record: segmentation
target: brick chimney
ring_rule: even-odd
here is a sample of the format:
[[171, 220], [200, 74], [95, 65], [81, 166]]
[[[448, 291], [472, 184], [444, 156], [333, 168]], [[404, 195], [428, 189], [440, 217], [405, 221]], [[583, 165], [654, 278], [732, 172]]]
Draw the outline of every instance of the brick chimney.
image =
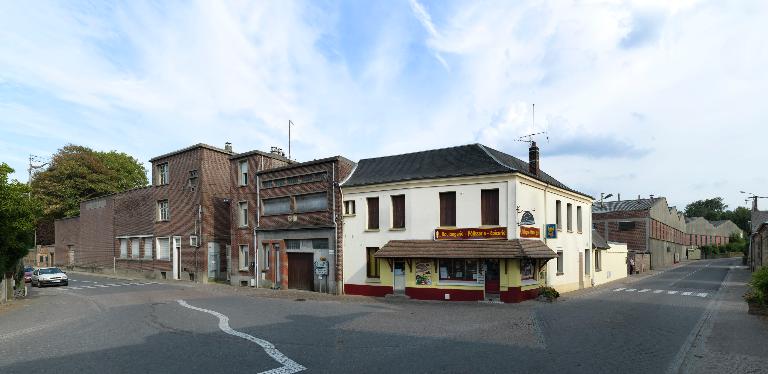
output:
[[540, 173], [539, 148], [537, 146], [535, 141], [532, 141], [529, 150], [529, 173], [539, 177]]
[[753, 199], [752, 206], [752, 211], [758, 211], [757, 196], [753, 196], [752, 199]]
[[227, 152], [231, 153], [233, 152], [232, 145], [230, 142], [226, 142], [224, 148]]

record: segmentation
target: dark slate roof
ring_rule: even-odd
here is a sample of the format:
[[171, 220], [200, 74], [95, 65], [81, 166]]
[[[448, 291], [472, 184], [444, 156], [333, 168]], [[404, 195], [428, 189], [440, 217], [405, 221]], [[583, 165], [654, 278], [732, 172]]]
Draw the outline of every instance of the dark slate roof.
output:
[[751, 229], [752, 227], [751, 233], [755, 233], [761, 224], [768, 222], [768, 211], [763, 211], [757, 210], [759, 211], [752, 211], [751, 214]]
[[467, 145], [389, 156], [360, 160], [355, 170], [351, 176], [342, 186], [346, 187], [361, 186], [385, 183], [430, 179], [512, 173], [519, 173], [527, 175], [549, 184], [590, 198], [592, 197], [568, 187], [541, 170], [540, 176], [535, 176], [530, 173], [528, 163], [510, 155], [477, 143]]
[[199, 143], [194, 145], [174, 151], [158, 156], [152, 158], [148, 161], [152, 162], [156, 160], [168, 157], [173, 155], [182, 153], [193, 150], [199, 148], [203, 148], [231, 155], [236, 153], [229, 151], [203, 143]]
[[593, 229], [592, 232], [592, 247], [595, 249], [609, 249], [610, 247], [605, 239], [599, 234], [597, 230]]
[[543, 242], [539, 240], [518, 239], [510, 240], [458, 240], [454, 241], [418, 240], [391, 240], [375, 253], [375, 257], [384, 258], [525, 258], [543, 258], [547, 259], [556, 258], [557, 254]]
[[319, 159], [298, 163], [295, 162], [289, 165], [268, 169], [261, 170], [256, 173], [259, 174], [266, 174], [271, 173], [277, 171], [281, 171], [290, 169], [318, 164], [333, 162], [347, 162], [354, 165], [354, 162], [342, 156], [334, 156], [330, 157]]
[[593, 203], [592, 208], [592, 213], [604, 213], [620, 211], [641, 211], [650, 209], [657, 201], [664, 198], [658, 197], [660, 198], [646, 199], [638, 199], [615, 201], [607, 201], [602, 203], [598, 202]]
[[293, 161], [284, 156], [275, 153], [256, 150], [240, 153], [235, 153], [228, 157], [232, 160], [241, 158], [249, 156], [256, 154], [291, 163], [296, 163], [296, 161]]

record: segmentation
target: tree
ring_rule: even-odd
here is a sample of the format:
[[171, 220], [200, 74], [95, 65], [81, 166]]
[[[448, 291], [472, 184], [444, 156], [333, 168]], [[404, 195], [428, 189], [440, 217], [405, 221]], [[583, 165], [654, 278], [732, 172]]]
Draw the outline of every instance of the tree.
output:
[[87, 147], [69, 144], [60, 149], [53, 157], [47, 169], [34, 175], [31, 183], [33, 195], [39, 198], [44, 208], [44, 218], [50, 220], [79, 215], [79, 205], [81, 201], [147, 185], [147, 171], [139, 161], [127, 154], [114, 151], [106, 152], [95, 151]]
[[30, 190], [28, 186], [15, 180], [9, 181], [8, 177], [14, 170], [4, 163], [0, 163], [0, 275], [7, 272], [13, 271], [19, 262], [27, 253], [33, 242], [33, 232], [36, 220], [41, 211], [39, 202], [30, 196]]
[[702, 217], [711, 221], [720, 220], [723, 213], [727, 207], [723, 202], [722, 197], [714, 197], [716, 198], [695, 201], [687, 205], [685, 209], [685, 216], [690, 217]]
[[746, 232], [750, 232], [751, 230], [749, 223], [751, 219], [751, 213], [750, 209], [743, 207], [738, 207], [731, 211], [726, 211], [721, 215], [721, 219], [726, 220], [730, 220], [736, 224], [740, 228]]

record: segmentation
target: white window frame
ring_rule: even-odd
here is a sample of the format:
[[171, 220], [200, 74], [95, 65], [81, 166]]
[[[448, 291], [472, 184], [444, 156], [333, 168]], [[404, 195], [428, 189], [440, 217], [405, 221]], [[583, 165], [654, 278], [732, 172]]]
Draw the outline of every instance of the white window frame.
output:
[[153, 238], [144, 238], [144, 258], [147, 259], [152, 259], [153, 257]]
[[247, 245], [239, 245], [238, 260], [239, 258], [239, 270], [242, 271], [248, 271], [249, 269], [249, 246]]
[[[165, 200], [158, 200], [157, 203], [157, 221], [169, 221], [170, 219], [169, 204], [168, 199], [163, 199]], [[163, 209], [163, 205], [164, 203], [165, 207]]]
[[561, 200], [556, 200], [556, 205], [555, 203], [556, 211], [556, 228], [558, 231], [562, 231], [562, 204]]
[[238, 185], [241, 186], [247, 186], [248, 184], [248, 160], [238, 161]]
[[122, 239], [119, 239], [120, 243], [120, 259], [124, 259], [128, 257], [128, 239], [124, 238], [120, 238]]
[[245, 201], [241, 201], [239, 202], [238, 203], [238, 223], [239, 227], [247, 227], [249, 223], [248, 222], [248, 203]]
[[168, 162], [163, 162], [165, 163], [158, 164], [157, 167], [157, 185], [167, 185], [169, 182], [169, 167]]
[[132, 238], [130, 242], [131, 244], [131, 248], [130, 255], [132, 259], [136, 259], [140, 258], [140, 244], [141, 240], [138, 238]]
[[[171, 249], [172, 244], [171, 239], [170, 237], [160, 237], [156, 238], [157, 257], [158, 260], [170, 261], [171, 257]], [[160, 241], [162, 240], [167, 241], [168, 245], [167, 246], [167, 252], [164, 257], [162, 252], [161, 254], [161, 248]]]
[[347, 200], [345, 201], [344, 202], [344, 215], [351, 216], [357, 215], [356, 214], [355, 200]]

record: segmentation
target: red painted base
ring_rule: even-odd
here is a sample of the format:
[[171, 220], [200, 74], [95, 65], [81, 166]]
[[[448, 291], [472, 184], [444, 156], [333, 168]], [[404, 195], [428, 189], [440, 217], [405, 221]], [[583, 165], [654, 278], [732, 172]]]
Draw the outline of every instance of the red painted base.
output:
[[528, 300], [534, 299], [538, 296], [539, 290], [538, 288], [530, 290], [522, 291], [520, 287], [515, 287], [513, 288], [509, 288], [508, 291], [502, 291], [500, 294], [500, 301], [507, 303], [516, 303]]
[[350, 295], [372, 296], [377, 297], [383, 297], [388, 294], [393, 294], [393, 287], [389, 286], [362, 285], [362, 284], [344, 284], [344, 293]]
[[[458, 301], [479, 301], [484, 299], [484, 290], [466, 290], [448, 289], [426, 288], [410, 288], [408, 287], [404, 290], [406, 295], [413, 299], [424, 300], [435, 300]], [[445, 294], [449, 294], [449, 300], [445, 299]]]

